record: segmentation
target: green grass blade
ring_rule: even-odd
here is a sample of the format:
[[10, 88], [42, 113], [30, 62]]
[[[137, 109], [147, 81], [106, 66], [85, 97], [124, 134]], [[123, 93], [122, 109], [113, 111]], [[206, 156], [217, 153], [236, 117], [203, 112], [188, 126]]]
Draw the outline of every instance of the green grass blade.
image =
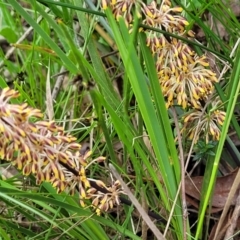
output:
[[175, 170], [175, 177], [177, 182], [180, 182], [180, 166], [177, 152], [173, 135], [167, 110], [166, 110], [164, 97], [161, 91], [158, 78], [156, 72], [155, 64], [152, 56], [149, 50], [146, 46], [146, 42], [144, 36], [140, 34], [140, 44], [146, 67], [154, 100], [156, 109], [158, 114], [159, 124], [161, 124], [161, 128], [163, 129], [167, 144], [169, 148], [172, 164]]

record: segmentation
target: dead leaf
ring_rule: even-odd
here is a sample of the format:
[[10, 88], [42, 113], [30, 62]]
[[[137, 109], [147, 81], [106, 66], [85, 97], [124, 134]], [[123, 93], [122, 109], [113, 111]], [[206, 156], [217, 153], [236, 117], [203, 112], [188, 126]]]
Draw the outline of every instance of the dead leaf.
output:
[[[212, 200], [212, 206], [213, 208], [211, 212], [214, 212], [222, 210], [225, 204], [232, 185], [237, 173], [237, 171], [236, 170], [231, 173], [223, 177], [219, 177], [216, 179], [216, 183], [214, 192]], [[185, 179], [186, 187], [186, 193], [189, 204], [190, 202], [193, 206], [197, 207], [197, 204], [194, 204], [194, 200], [200, 201], [201, 195], [201, 189], [203, 180], [203, 176], [199, 176], [191, 178], [187, 178]], [[238, 194], [236, 194], [233, 199], [232, 205], [234, 205], [236, 201], [237, 195]], [[193, 200], [189, 200], [190, 197], [194, 198], [193, 199]], [[240, 190], [240, 185], [239, 188]]]

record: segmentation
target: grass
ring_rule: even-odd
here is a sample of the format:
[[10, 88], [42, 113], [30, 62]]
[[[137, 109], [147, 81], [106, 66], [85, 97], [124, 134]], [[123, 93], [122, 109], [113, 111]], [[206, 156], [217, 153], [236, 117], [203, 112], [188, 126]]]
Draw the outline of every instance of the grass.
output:
[[[5, 57], [5, 49], [0, 50], [0, 88], [10, 86], [20, 92], [21, 96], [12, 103], [26, 103], [31, 106], [42, 110], [46, 119], [52, 118], [69, 133], [76, 137], [78, 142], [89, 147], [93, 152], [93, 159], [99, 156], [106, 156], [105, 163], [91, 165], [87, 172], [89, 178], [101, 180], [109, 186], [113, 177], [108, 164], [113, 164], [138, 201], [144, 208], [146, 212], [150, 211], [161, 216], [162, 222], [152, 221], [166, 239], [208, 239], [213, 224], [209, 219], [207, 210], [217, 176], [224, 174], [219, 169], [219, 165], [228, 164], [232, 170], [240, 164], [238, 158], [234, 163], [234, 157], [219, 159], [232, 151], [239, 156], [239, 151], [228, 135], [233, 130], [240, 138], [240, 130], [236, 113], [240, 110], [238, 101], [240, 72], [239, 21], [230, 9], [225, 10], [223, 3], [219, 0], [217, 5], [214, 1], [175, 1], [176, 5], [181, 6], [184, 10], [183, 14], [190, 24], [186, 28], [197, 27], [206, 35], [203, 44], [194, 40], [143, 24], [143, 19], [135, 18], [130, 34], [123, 19], [116, 21], [110, 9], [103, 10], [87, 1], [64, 1], [58, 2], [47, 0], [36, 1], [30, 0], [26, 1], [0, 0], [0, 33], [15, 48], [10, 59]], [[0, 181], [0, 201], [2, 212], [0, 219], [0, 234], [2, 239], [136, 239], [158, 238], [147, 230], [150, 222], [144, 222], [134, 207], [122, 203], [109, 211], [97, 216], [93, 208], [79, 205], [79, 194], [71, 196], [66, 192], [60, 194], [47, 182], [37, 185], [33, 176], [22, 177], [21, 172], [17, 177], [7, 178], [2, 177]], [[137, 31], [142, 26], [146, 31], [163, 32], [166, 36], [179, 38], [201, 55], [205, 52], [212, 53], [210, 60], [221, 79], [215, 86], [215, 91], [205, 109], [209, 113], [214, 112], [214, 107], [211, 103], [218, 97], [222, 100], [222, 106], [226, 113], [226, 117], [221, 129], [221, 137], [211, 149], [213, 154], [201, 155], [194, 144], [194, 138], [191, 142], [184, 134], [179, 132], [184, 125], [183, 118], [192, 111], [190, 107], [183, 109], [176, 104], [166, 110], [166, 99], [159, 84], [158, 73], [155, 66], [156, 61], [146, 44], [146, 33]], [[194, 164], [194, 155], [201, 163], [198, 168], [205, 177], [201, 192], [200, 206], [196, 214], [192, 213], [186, 216], [185, 207], [184, 176], [191, 171]], [[225, 26], [226, 41], [222, 39], [220, 31], [213, 31], [202, 15], [207, 11], [213, 18], [213, 24], [220, 22]], [[63, 85], [57, 88], [61, 77], [55, 75], [67, 70], [63, 77]], [[231, 150], [223, 148], [226, 137]], [[6, 168], [6, 162], [3, 158], [1, 167]], [[16, 214], [20, 215], [25, 221], [17, 219]], [[21, 37], [31, 28], [28, 36]], [[175, 140], [181, 134], [181, 142]], [[57, 90], [53, 99], [53, 89]]]

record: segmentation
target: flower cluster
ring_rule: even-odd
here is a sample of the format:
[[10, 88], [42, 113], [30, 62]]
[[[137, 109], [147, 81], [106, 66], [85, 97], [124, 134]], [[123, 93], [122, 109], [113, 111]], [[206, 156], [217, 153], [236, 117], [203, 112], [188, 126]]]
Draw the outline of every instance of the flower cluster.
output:
[[[146, 30], [147, 40], [147, 44], [156, 58], [156, 68], [163, 93], [167, 100], [167, 107], [171, 106], [175, 103], [183, 107], [184, 109], [189, 106], [197, 109], [201, 108], [200, 100], [206, 100], [213, 90], [213, 83], [218, 81], [215, 75], [211, 70], [205, 68], [209, 66], [206, 56], [199, 56], [185, 43], [172, 37], [167, 37], [161, 33], [151, 30]], [[194, 37], [194, 33], [190, 30], [186, 32], [185, 27], [189, 25], [186, 19], [179, 15], [182, 11], [182, 7], [172, 7], [170, 0], [165, 0], [159, 5], [154, 1], [147, 5], [143, 2], [139, 0], [125, 0], [109, 1], [103, 0], [102, 3], [103, 8], [110, 7], [117, 20], [121, 17], [124, 18], [128, 26], [132, 25], [134, 11], [137, 11], [137, 15], [143, 19], [142, 23], [150, 27], [166, 31], [177, 35]]]
[[[31, 119], [37, 119], [42, 118], [42, 114], [39, 110], [29, 107], [26, 103], [22, 104], [10, 104], [8, 100], [19, 97], [18, 92], [9, 88], [4, 88], [0, 95], [0, 158], [9, 161], [26, 175], [33, 174], [36, 178], [36, 183], [40, 185], [43, 181], [50, 182], [55, 187], [58, 193], [65, 191], [69, 192], [70, 194], [79, 193], [81, 205], [84, 199], [94, 199], [98, 198], [100, 201], [93, 200], [93, 205], [99, 215], [101, 210], [107, 210], [115, 204], [119, 204], [119, 198], [118, 194], [122, 192], [121, 187], [118, 183], [114, 183], [111, 187], [106, 187], [103, 182], [101, 185], [107, 190], [103, 194], [95, 188], [91, 186], [91, 182], [86, 175], [86, 168], [90, 165], [89, 160], [91, 152], [87, 152], [84, 156], [80, 154], [81, 145], [76, 142], [76, 138], [71, 135], [65, 133], [62, 127], [58, 126], [55, 122], [41, 121], [32, 122]], [[95, 162], [103, 161], [105, 157], [100, 157], [92, 161]]]
[[205, 56], [200, 57], [185, 44], [179, 41], [173, 39], [171, 43], [167, 43], [167, 46], [159, 51], [157, 52], [158, 58], [156, 65], [157, 70], [160, 83], [162, 87], [163, 94], [167, 97], [167, 107], [173, 105], [175, 99], [177, 104], [183, 107], [184, 109], [188, 106], [197, 109], [201, 109], [200, 100], [206, 100], [213, 91], [213, 82], [217, 82], [217, 79], [214, 73], [210, 70], [205, 67], [209, 65]]
[[118, 180], [113, 183], [111, 187], [107, 187], [102, 181], [98, 180], [93, 180], [96, 184], [104, 190], [105, 191], [100, 191], [93, 187], [88, 190], [88, 195], [91, 197], [92, 201], [92, 205], [96, 208], [96, 212], [98, 215], [103, 211], [105, 212], [113, 208], [114, 205], [119, 205], [120, 203], [119, 195], [124, 193], [122, 189], [121, 188], [120, 182]]
[[[180, 15], [183, 9], [180, 7], [172, 6], [170, 0], [164, 0], [158, 5], [155, 0], [148, 4], [140, 0], [102, 0], [102, 5], [103, 9], [110, 7], [117, 20], [122, 16], [125, 20], [127, 26], [131, 29], [134, 14], [142, 18], [142, 23], [152, 28], [144, 30], [147, 37], [146, 44], [150, 49], [156, 60], [156, 68], [160, 85], [163, 93], [166, 99], [166, 106], [178, 105], [185, 109], [194, 109], [194, 113], [190, 114], [184, 121], [185, 125], [184, 129], [195, 121], [187, 124], [187, 121], [196, 119], [199, 114], [202, 107], [201, 103], [205, 102], [212, 93], [214, 89], [214, 85], [218, 80], [215, 73], [210, 70], [208, 60], [205, 55], [199, 56], [185, 42], [171, 36], [153, 30], [153, 28], [165, 31], [185, 38], [194, 37], [193, 31], [185, 29], [189, 24], [185, 18]], [[215, 120], [211, 120], [220, 117], [222, 123], [224, 116], [223, 112], [211, 112], [202, 123], [201, 130], [206, 131], [215, 139], [219, 139], [220, 133]], [[189, 131], [193, 133], [193, 127]], [[208, 133], [205, 138], [208, 139]]]
[[212, 109], [208, 112], [204, 112], [204, 113], [201, 111], [196, 109], [191, 112], [184, 117], [184, 125], [182, 131], [186, 132], [188, 138], [191, 140], [195, 137], [195, 144], [199, 139], [200, 137], [205, 139], [206, 143], [207, 143], [212, 140], [217, 142], [220, 138], [221, 131], [218, 126], [222, 126], [226, 115], [227, 114], [223, 111], [219, 110], [219, 107], [221, 103], [220, 101], [213, 101], [212, 105]]

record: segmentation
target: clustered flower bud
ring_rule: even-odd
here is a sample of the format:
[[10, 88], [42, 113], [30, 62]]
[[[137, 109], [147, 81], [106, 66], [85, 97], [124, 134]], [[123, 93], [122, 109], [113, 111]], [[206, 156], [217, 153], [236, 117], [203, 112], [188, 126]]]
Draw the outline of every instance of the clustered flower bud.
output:
[[[46, 121], [36, 120], [42, 118], [43, 116], [40, 110], [29, 107], [26, 103], [22, 104], [13, 104], [9, 103], [10, 100], [19, 97], [19, 92], [9, 88], [4, 88], [0, 95], [0, 158], [10, 162], [20, 170], [27, 176], [31, 174], [35, 176], [37, 184], [41, 184], [43, 181], [51, 183], [58, 193], [65, 191], [71, 194], [78, 193], [81, 205], [84, 205], [84, 199], [92, 199], [92, 204], [98, 215], [102, 211], [112, 208], [115, 204], [119, 204], [119, 194], [123, 192], [119, 183], [115, 182], [111, 187], [106, 187], [102, 181], [101, 186], [107, 190], [107, 193], [103, 193], [91, 186], [90, 180], [86, 177], [86, 168], [92, 163], [89, 163], [90, 151], [83, 155], [80, 154], [81, 145], [76, 142], [76, 138], [71, 135], [64, 132], [63, 128], [59, 126], [53, 121]], [[105, 157], [100, 157], [92, 161], [95, 162], [103, 161]], [[35, 118], [35, 122], [31, 121]], [[99, 198], [99, 201], [94, 200]], [[73, 169], [73, 171], [68, 170]]]

